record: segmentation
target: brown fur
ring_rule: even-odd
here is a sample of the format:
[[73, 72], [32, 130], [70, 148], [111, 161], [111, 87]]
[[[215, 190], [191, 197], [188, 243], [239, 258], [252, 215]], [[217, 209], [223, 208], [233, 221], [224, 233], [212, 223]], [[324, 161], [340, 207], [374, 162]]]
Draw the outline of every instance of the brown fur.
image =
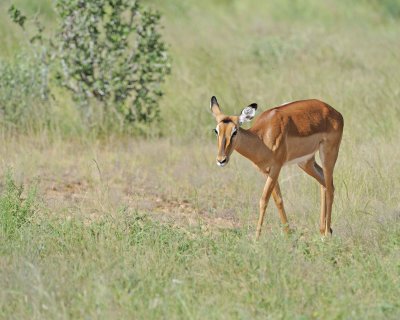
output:
[[[284, 165], [293, 162], [297, 163], [301, 169], [316, 179], [321, 185], [321, 208], [320, 231], [327, 236], [331, 231], [330, 225], [334, 190], [333, 181], [333, 171], [339, 150], [344, 124], [342, 115], [328, 104], [315, 99], [297, 101], [267, 110], [257, 117], [252, 127], [247, 130], [239, 128], [239, 116], [227, 116], [222, 113], [215, 98], [211, 105], [211, 109], [216, 119], [219, 132], [218, 137], [218, 151], [217, 162], [221, 165], [228, 163], [231, 153], [235, 150], [253, 162], [268, 178], [260, 202], [260, 215], [256, 235], [257, 239], [260, 234], [268, 201], [272, 193], [280, 214], [282, 223], [287, 225], [287, 220], [277, 180], [281, 169]], [[316, 163], [314, 154], [319, 151], [322, 164], [322, 168]], [[233, 126], [238, 130], [236, 136], [231, 136]]]

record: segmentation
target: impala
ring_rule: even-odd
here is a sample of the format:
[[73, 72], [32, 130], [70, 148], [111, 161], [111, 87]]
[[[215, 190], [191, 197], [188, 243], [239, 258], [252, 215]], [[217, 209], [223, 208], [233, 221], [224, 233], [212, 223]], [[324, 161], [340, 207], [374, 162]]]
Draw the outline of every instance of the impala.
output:
[[[296, 164], [309, 175], [317, 180], [321, 186], [320, 234], [327, 236], [332, 233], [331, 224], [331, 215], [334, 196], [333, 171], [337, 159], [342, 136], [344, 123], [342, 115], [331, 106], [316, 99], [291, 102], [265, 111], [256, 119], [254, 125], [247, 130], [240, 127], [244, 122], [252, 121], [258, 105], [254, 103], [243, 109], [239, 116], [228, 116], [222, 113], [216, 97], [212, 96], [210, 108], [217, 122], [215, 130], [218, 143], [217, 165], [222, 167], [228, 164], [231, 154], [235, 150], [245, 157], [252, 161], [267, 178], [259, 204], [259, 217], [256, 232], [256, 240], [260, 235], [266, 210], [271, 193], [278, 209], [279, 215], [286, 232], [289, 231], [288, 222], [278, 181], [279, 173], [284, 165]], [[318, 150], [322, 166], [317, 164], [314, 156]]]

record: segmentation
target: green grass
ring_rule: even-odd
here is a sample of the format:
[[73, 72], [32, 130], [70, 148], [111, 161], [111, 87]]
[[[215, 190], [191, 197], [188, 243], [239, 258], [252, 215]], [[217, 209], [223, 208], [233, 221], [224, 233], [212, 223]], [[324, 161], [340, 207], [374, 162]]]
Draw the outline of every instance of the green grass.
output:
[[139, 214], [120, 211], [112, 218], [108, 218], [86, 225], [81, 220], [62, 221], [50, 219], [40, 219], [22, 228], [17, 240], [1, 239], [3, 260], [0, 276], [1, 291], [0, 314], [2, 318], [129, 318], [165, 318], [218, 319], [222, 318], [299, 319], [338, 319], [343, 318], [366, 319], [396, 319], [399, 314], [399, 259], [400, 229], [390, 221], [383, 223], [371, 239], [333, 238], [323, 242], [318, 236], [302, 236], [296, 233], [288, 238], [276, 231], [270, 232], [258, 243], [254, 243], [248, 231], [243, 228], [215, 231], [206, 234], [198, 228], [180, 228], [154, 222]]
[[4, 238], [12, 238], [17, 233], [19, 229], [23, 228], [25, 224], [27, 224], [31, 215], [33, 215], [34, 209], [35, 189], [29, 189], [27, 199], [22, 199], [23, 187], [16, 185], [10, 173], [7, 173], [5, 179], [5, 186], [4, 193], [0, 197], [0, 223], [2, 234]]
[[[51, 105], [52, 128], [37, 130], [31, 135], [0, 130], [0, 289], [0, 319], [105, 318], [286, 319], [400, 319], [400, 230], [399, 159], [400, 84], [399, 0], [327, 1], [171, 1], [149, 0], [144, 2], [160, 10], [163, 16], [164, 32], [173, 60], [172, 73], [165, 85], [165, 95], [161, 102], [163, 121], [160, 126], [164, 134], [162, 139], [131, 138], [118, 135], [96, 138], [82, 128], [72, 100], [65, 93], [57, 91]], [[237, 113], [250, 102], [258, 102], [260, 111], [293, 99], [318, 98], [329, 103], [344, 115], [345, 125], [343, 140], [335, 172], [335, 200], [333, 210], [333, 237], [322, 242], [318, 230], [319, 186], [296, 167], [285, 167], [281, 172], [280, 183], [293, 235], [283, 237], [276, 209], [271, 201], [260, 243], [253, 242], [260, 196], [264, 180], [248, 161], [234, 154], [228, 166], [222, 170], [215, 165], [216, 148], [212, 129], [216, 125], [208, 109], [211, 95], [216, 95], [226, 113]], [[5, 16], [11, 0], [0, 3], [0, 59], [14, 59], [24, 47], [24, 36]], [[49, 0], [34, 1], [18, 0], [17, 4], [27, 13], [41, 12], [48, 29], [55, 26]], [[38, 102], [30, 100], [34, 112], [42, 110]], [[5, 178], [11, 167], [15, 178]]]
[[[270, 205], [260, 242], [254, 241], [258, 197], [264, 182], [243, 158], [233, 157], [227, 170], [220, 170], [213, 162], [214, 145], [208, 144], [195, 151], [190, 145], [173, 146], [172, 141], [116, 141], [105, 143], [34, 140], [19, 137], [2, 146], [1, 152], [11, 150], [4, 159], [5, 163], [14, 163], [16, 181], [34, 182], [38, 191], [35, 208], [27, 223], [18, 228], [13, 237], [1, 236], [0, 267], [0, 318], [120, 318], [201, 318], [342, 319], [397, 319], [400, 313], [399, 296], [400, 229], [397, 192], [388, 172], [394, 172], [393, 162], [387, 160], [388, 167], [378, 169], [383, 181], [369, 179], [371, 172], [365, 162], [344, 164], [352, 155], [344, 154], [336, 175], [336, 198], [333, 214], [334, 237], [321, 241], [318, 226], [319, 197], [317, 184], [294, 167], [286, 168], [282, 174], [281, 184], [290, 223], [295, 232], [289, 237], [283, 235], [275, 207]], [[19, 205], [2, 205], [9, 192], [3, 187], [0, 208], [21, 207], [25, 198], [11, 197]], [[379, 154], [368, 156], [368, 163], [379, 164]], [[189, 164], [182, 157], [190, 152], [194, 158]], [[390, 155], [388, 159], [399, 159], [398, 151]], [[158, 162], [160, 153], [164, 155], [163, 162]]]

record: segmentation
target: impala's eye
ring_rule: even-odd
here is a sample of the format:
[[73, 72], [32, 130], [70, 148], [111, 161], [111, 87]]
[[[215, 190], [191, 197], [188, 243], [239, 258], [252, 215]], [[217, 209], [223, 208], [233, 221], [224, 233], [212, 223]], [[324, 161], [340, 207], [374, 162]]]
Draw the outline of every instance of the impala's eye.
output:
[[218, 135], [218, 131], [215, 129], [213, 129], [214, 133], [217, 135]]

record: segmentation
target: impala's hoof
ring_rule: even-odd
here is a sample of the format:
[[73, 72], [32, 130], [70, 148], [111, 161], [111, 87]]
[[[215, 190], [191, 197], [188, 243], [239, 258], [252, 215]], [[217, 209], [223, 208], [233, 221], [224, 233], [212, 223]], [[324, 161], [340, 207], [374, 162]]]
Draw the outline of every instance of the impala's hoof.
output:
[[320, 234], [324, 236], [328, 236], [333, 234], [333, 232], [332, 228], [330, 228], [329, 233], [325, 232], [325, 229], [320, 229]]
[[288, 226], [284, 226], [283, 229], [283, 233], [288, 236], [293, 235], [295, 232], [296, 231]]
[[290, 226], [286, 225], [283, 227], [283, 232], [287, 234], [291, 233], [293, 231], [288, 227]]

